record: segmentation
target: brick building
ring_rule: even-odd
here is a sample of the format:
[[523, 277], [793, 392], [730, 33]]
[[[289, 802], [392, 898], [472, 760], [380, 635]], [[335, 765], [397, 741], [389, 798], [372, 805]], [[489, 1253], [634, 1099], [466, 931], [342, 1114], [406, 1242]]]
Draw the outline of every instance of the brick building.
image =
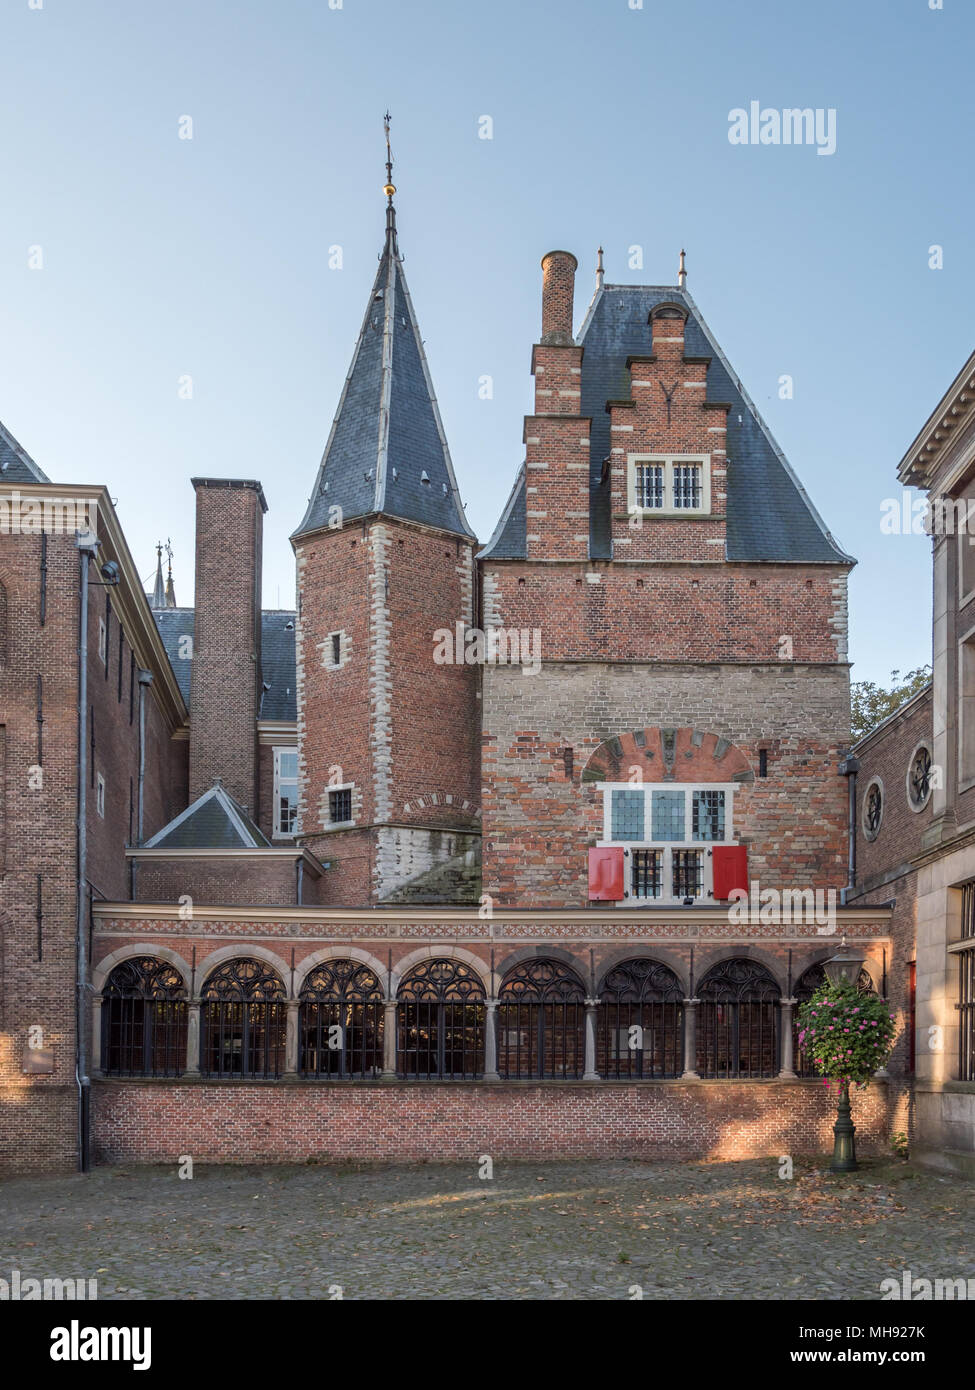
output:
[[[171, 584], [144, 595], [105, 489], [53, 484], [6, 433], [0, 443], [2, 487], [49, 505], [51, 525], [0, 531], [0, 904], [2, 1020], [0, 1161], [17, 1168], [102, 1159], [377, 1157], [626, 1154], [730, 1157], [826, 1148], [834, 1113], [794, 1042], [794, 1004], [814, 989], [841, 933], [863, 948], [868, 986], [907, 988], [893, 959], [892, 908], [877, 900], [845, 905], [851, 828], [842, 759], [850, 740], [845, 581], [853, 563], [827, 531], [688, 294], [683, 264], [675, 287], [598, 285], [578, 336], [573, 336], [576, 258], [559, 250], [542, 259], [542, 331], [532, 353], [535, 412], [525, 420], [524, 459], [496, 531], [481, 549], [467, 524], [398, 248], [390, 190], [384, 250], [308, 507], [295, 532], [297, 610], [260, 611], [263, 489], [257, 480], [193, 479], [198, 504], [194, 608], [177, 608]], [[860, 1102], [861, 1143], [877, 1150], [908, 1121], [903, 1059]], [[83, 501], [79, 525], [53, 525], [56, 501]]]
[[975, 357], [973, 353], [925, 423], [898, 466], [899, 482], [925, 492], [933, 544], [933, 682], [854, 748], [858, 762], [857, 824], [860, 891], [849, 900], [858, 903], [888, 901], [892, 903], [894, 989], [906, 1002], [903, 1068], [913, 1077], [912, 1124], [918, 1156], [929, 1163], [971, 1176], [975, 1171], [975, 725], [971, 717], [975, 692], [975, 413]]

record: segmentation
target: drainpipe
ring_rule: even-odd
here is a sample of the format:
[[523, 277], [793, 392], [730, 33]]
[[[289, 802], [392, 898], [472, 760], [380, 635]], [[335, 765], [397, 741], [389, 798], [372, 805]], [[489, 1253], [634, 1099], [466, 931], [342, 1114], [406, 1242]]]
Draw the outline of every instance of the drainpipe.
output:
[[856, 887], [856, 788], [857, 774], [860, 769], [860, 763], [850, 752], [839, 763], [839, 774], [848, 778], [848, 840], [849, 844], [848, 863], [848, 884], [841, 892], [841, 905], [845, 905]]
[[88, 758], [87, 722], [89, 564], [96, 556], [100, 543], [91, 530], [77, 533], [76, 543], [80, 559], [80, 581], [78, 655], [78, 738], [77, 867], [76, 978], [76, 1081], [78, 1089], [78, 1165], [81, 1172], [88, 1173], [90, 1166], [90, 1111], [89, 1036], [87, 998], [88, 979], [87, 864], [87, 814]]
[[137, 845], [142, 846], [144, 833], [144, 787], [145, 765], [145, 696], [147, 688], [152, 684], [153, 677], [150, 671], [138, 668], [139, 696], [139, 757], [137, 815]]

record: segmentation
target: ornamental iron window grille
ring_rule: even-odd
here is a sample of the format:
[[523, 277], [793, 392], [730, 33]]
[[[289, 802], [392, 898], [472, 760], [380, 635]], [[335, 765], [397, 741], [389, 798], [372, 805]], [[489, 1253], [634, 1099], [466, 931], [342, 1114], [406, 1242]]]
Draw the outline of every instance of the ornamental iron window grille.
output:
[[307, 974], [299, 995], [298, 1026], [299, 1047], [298, 1070], [300, 1075], [322, 1079], [366, 1079], [379, 1077], [383, 1069], [384, 991], [375, 973], [365, 965], [349, 959], [335, 959], [317, 966]]
[[636, 958], [619, 963], [607, 973], [600, 992], [597, 1020], [597, 1072], [606, 1079], [658, 1078], [677, 1077], [683, 1072], [683, 992], [677, 977], [669, 967], [654, 960]]
[[880, 786], [876, 782], [871, 784], [867, 791], [865, 813], [865, 822], [868, 833], [874, 836], [878, 833], [882, 819], [883, 809], [883, 799]]
[[779, 988], [769, 971], [759, 964], [748, 959], [732, 958], [713, 966], [702, 979], [698, 992], [700, 1000], [698, 1024], [697, 1070], [702, 1077], [724, 1079], [735, 1078], [758, 1079], [776, 1076], [779, 1066]]
[[485, 991], [481, 979], [471, 967], [457, 960], [433, 959], [414, 966], [401, 981], [397, 995], [397, 1074], [408, 1079], [476, 1079], [483, 1075], [485, 1007]]
[[201, 991], [201, 1073], [218, 1078], [277, 1078], [284, 1070], [286, 1027], [286, 995], [284, 985], [272, 968], [263, 962], [247, 958], [234, 958], [217, 967], [206, 980]]
[[499, 991], [498, 1020], [498, 1072], [505, 1079], [579, 1079], [584, 1074], [585, 987], [573, 970], [560, 962], [548, 959], [536, 959], [516, 967], [505, 976]]
[[112, 969], [103, 989], [101, 1012], [102, 1044], [102, 1071], [111, 1075], [179, 1076], [185, 1068], [187, 1032], [187, 991], [180, 972], [167, 963], [149, 956], [130, 958]]
[[[801, 1077], [816, 1077], [821, 1075], [814, 1067], [812, 1057], [801, 1049], [799, 1043], [799, 1022], [798, 1018], [799, 1006], [808, 1002], [816, 992], [828, 982], [823, 963], [819, 962], [807, 968], [796, 983], [793, 993], [797, 1003], [794, 1008], [792, 1025], [793, 1035], [794, 1066], [797, 1075]], [[858, 975], [857, 986], [862, 993], [876, 993], [870, 974], [862, 967]]]
[[922, 744], [916, 751], [912, 760], [909, 775], [909, 792], [912, 804], [918, 808], [923, 807], [927, 800], [931, 789], [931, 771], [932, 763], [930, 750]]
[[331, 823], [336, 824], [352, 821], [352, 788], [341, 788], [329, 791], [329, 817]]

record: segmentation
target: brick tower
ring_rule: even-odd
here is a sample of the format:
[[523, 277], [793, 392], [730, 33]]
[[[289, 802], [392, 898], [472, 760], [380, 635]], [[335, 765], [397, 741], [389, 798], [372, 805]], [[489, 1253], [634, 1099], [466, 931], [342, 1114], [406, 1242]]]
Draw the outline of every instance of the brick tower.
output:
[[435, 659], [439, 633], [460, 631], [474, 623], [474, 537], [466, 522], [397, 244], [392, 184], [388, 182], [386, 240], [351, 365], [305, 517], [292, 537], [297, 559], [297, 702], [301, 839], [330, 866], [324, 895], [329, 903], [444, 902], [475, 899], [479, 890], [479, 772], [477, 738], [477, 666]]

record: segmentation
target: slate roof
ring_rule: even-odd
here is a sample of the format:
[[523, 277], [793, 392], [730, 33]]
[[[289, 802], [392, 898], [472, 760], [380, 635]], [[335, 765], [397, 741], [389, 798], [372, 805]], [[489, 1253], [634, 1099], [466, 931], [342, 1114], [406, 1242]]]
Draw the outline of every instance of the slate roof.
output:
[[51, 481], [0, 422], [0, 484], [27, 483], [47, 483]]
[[205, 793], [146, 842], [143, 848], [162, 849], [253, 848], [271, 847], [271, 843], [243, 809], [218, 783]]
[[410, 295], [396, 244], [395, 221], [390, 219], [386, 242], [352, 360], [306, 514], [294, 537], [327, 527], [331, 507], [341, 506], [344, 519], [379, 513], [420, 522], [454, 533], [473, 537], [464, 513]]
[[[295, 612], [287, 610], [263, 610], [262, 615], [262, 680], [271, 687], [265, 692], [260, 711], [260, 719], [293, 722], [297, 719], [296, 693]], [[194, 608], [153, 609], [153, 615], [187, 709], [191, 708], [191, 657], [180, 655], [180, 638], [194, 636]], [[183, 651], [189, 651], [189, 644], [184, 644]]]
[[[626, 358], [648, 353], [650, 344], [649, 314], [654, 305], [664, 301], [684, 303], [689, 313], [685, 331], [686, 355], [712, 358], [707, 371], [707, 400], [730, 404], [727, 420], [727, 450], [729, 459], [726, 557], [728, 561], [749, 562], [852, 564], [853, 558], [844, 553], [830, 534], [762, 418], [737, 378], [688, 292], [675, 287], [607, 285], [597, 290], [577, 341], [583, 348], [580, 413], [592, 419], [590, 463], [590, 559], [612, 559], [609, 479], [601, 483], [602, 465], [611, 450], [610, 417], [605, 407], [608, 400], [629, 398], [630, 388]], [[526, 558], [525, 482], [523, 465], [499, 524], [481, 555], [487, 558]]]

